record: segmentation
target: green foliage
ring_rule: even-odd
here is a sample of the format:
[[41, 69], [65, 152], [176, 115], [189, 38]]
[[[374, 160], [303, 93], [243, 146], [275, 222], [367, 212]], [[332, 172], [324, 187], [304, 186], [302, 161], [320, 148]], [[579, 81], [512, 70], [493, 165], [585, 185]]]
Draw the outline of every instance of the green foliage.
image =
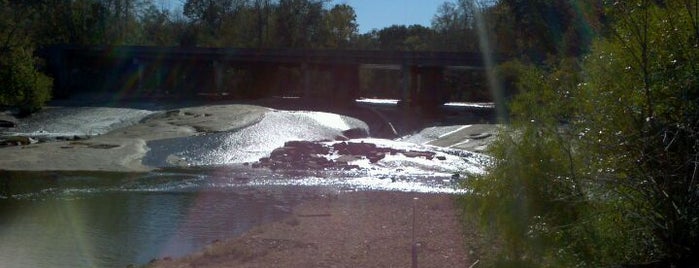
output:
[[35, 65], [36, 60], [28, 50], [16, 48], [0, 54], [0, 106], [18, 107], [22, 113], [32, 112], [40, 109], [51, 96], [52, 79], [37, 71]]
[[674, 264], [696, 263], [699, 249], [699, 204], [697, 193], [696, 160], [699, 155], [699, 112], [697, 105], [699, 98], [699, 71], [697, 63], [699, 59], [696, 9], [699, 3], [688, 1], [668, 1], [661, 6], [649, 1], [636, 1], [627, 5], [612, 6], [608, 12], [616, 15], [615, 28], [610, 39], [596, 44], [595, 51], [586, 61], [586, 68], [589, 72], [589, 82], [581, 87], [581, 92], [587, 100], [583, 107], [590, 118], [586, 125], [599, 141], [595, 144], [590, 143], [586, 146], [603, 157], [589, 162], [600, 167], [609, 166], [614, 167], [617, 180], [607, 186], [612, 190], [621, 193], [637, 213], [627, 215], [653, 233], [654, 245], [661, 253], [660, 260]]
[[559, 267], [608, 265], [629, 260], [635, 250], [629, 249], [627, 237], [604, 231], [612, 226], [632, 226], [631, 222], [616, 221], [612, 223], [606, 219], [619, 219], [616, 210], [608, 208], [611, 204], [590, 198], [590, 181], [584, 157], [576, 143], [577, 131], [576, 125], [564, 123], [575, 118], [573, 107], [577, 100], [570, 94], [571, 80], [575, 81], [574, 72], [562, 71], [576, 69], [575, 61], [567, 60], [552, 66], [549, 71], [542, 70], [511, 62], [507, 68], [518, 76], [516, 84], [521, 92], [512, 104], [512, 125], [502, 130], [490, 150], [494, 160], [486, 175], [472, 179], [467, 186], [474, 192], [467, 200], [468, 207], [477, 214], [483, 224], [495, 230], [503, 241], [504, 247], [494, 267]]
[[324, 17], [327, 37], [325, 47], [332, 48], [346, 48], [350, 46], [353, 38], [357, 35], [358, 25], [356, 22], [356, 15], [354, 10], [350, 5], [342, 4], [333, 6]]
[[487, 175], [471, 180], [467, 185], [473, 192], [468, 201], [469, 208], [478, 214], [483, 224], [496, 232], [505, 243], [499, 266], [588, 266], [592, 267], [626, 264], [696, 265], [699, 251], [699, 197], [697, 183], [697, 160], [699, 156], [699, 61], [696, 2], [684, 1], [666, 1], [661, 5], [651, 1], [636, 1], [632, 3], [609, 5], [605, 12], [614, 21], [606, 36], [593, 44], [590, 53], [581, 60], [567, 59], [536, 68], [510, 62], [502, 69], [521, 93], [511, 102], [512, 124], [503, 130], [490, 149], [494, 159]]
[[600, 27], [601, 14], [600, 1], [593, 1], [537, 0], [533, 1], [513, 0], [503, 0], [499, 1], [485, 12], [492, 33], [496, 40], [490, 43], [497, 44], [497, 51], [518, 57], [525, 57], [537, 62], [541, 62], [552, 56], [564, 57], [577, 56], [581, 55], [588, 51], [591, 42], [596, 32]]

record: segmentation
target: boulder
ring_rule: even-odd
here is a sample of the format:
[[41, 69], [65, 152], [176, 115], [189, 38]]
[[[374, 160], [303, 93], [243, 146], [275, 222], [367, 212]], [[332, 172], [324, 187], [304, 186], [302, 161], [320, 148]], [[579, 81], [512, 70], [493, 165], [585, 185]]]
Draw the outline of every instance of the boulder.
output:
[[343, 136], [349, 139], [354, 139], [365, 138], [369, 137], [369, 134], [367, 130], [362, 128], [352, 128], [341, 132]]

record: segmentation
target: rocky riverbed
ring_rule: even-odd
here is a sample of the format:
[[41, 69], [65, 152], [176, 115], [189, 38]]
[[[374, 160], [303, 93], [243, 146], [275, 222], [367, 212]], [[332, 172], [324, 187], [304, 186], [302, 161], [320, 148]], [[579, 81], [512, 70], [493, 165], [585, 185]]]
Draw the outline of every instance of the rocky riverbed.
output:
[[5, 144], [0, 149], [0, 170], [150, 171], [158, 168], [234, 165], [248, 165], [256, 168], [310, 170], [370, 170], [382, 167], [395, 168], [401, 164], [443, 173], [453, 173], [462, 170], [477, 171], [484, 157], [468, 151], [480, 151], [492, 138], [494, 127], [486, 125], [469, 125], [426, 128], [420, 132], [400, 138], [400, 142], [380, 139], [370, 139], [370, 130], [366, 124], [354, 118], [324, 112], [281, 111], [258, 106], [237, 104], [190, 107], [161, 111], [118, 108], [52, 108], [27, 119], [18, 120], [10, 118], [2, 122], [11, 122], [0, 130], [0, 143]]
[[[274, 188], [325, 189], [319, 193], [308, 194], [301, 203], [282, 209], [291, 215], [283, 220], [255, 227], [236, 238], [222, 237], [201, 251], [180, 259], [157, 255], [153, 265], [168, 267], [210, 266], [265, 267], [271, 266], [340, 267], [392, 266], [403, 267], [410, 265], [411, 232], [415, 230], [419, 263], [422, 267], [448, 267], [463, 266], [477, 261], [470, 246], [464, 247], [462, 238], [471, 239], [475, 233], [460, 228], [459, 213], [453, 206], [453, 193], [462, 193], [453, 183], [465, 174], [481, 173], [489, 158], [480, 153], [494, 137], [496, 125], [443, 125], [431, 126], [395, 139], [373, 138], [371, 128], [361, 120], [328, 112], [278, 110], [256, 105], [227, 104], [184, 107], [162, 110], [92, 107], [58, 107], [48, 109], [30, 118], [17, 119], [7, 116], [0, 118], [0, 138], [6, 145], [0, 147], [0, 171], [29, 177], [41, 175], [54, 184], [57, 176], [101, 184], [84, 178], [81, 172], [90, 171], [120, 177], [127, 185], [122, 187], [66, 189], [70, 197], [79, 192], [131, 193], [137, 181], [124, 174], [139, 174], [143, 177], [144, 193], [161, 192], [166, 196], [172, 191], [194, 192], [193, 196], [204, 199], [222, 192]], [[395, 134], [405, 126], [377, 118]], [[182, 210], [185, 216], [196, 210], [185, 202]], [[416, 211], [417, 227], [411, 227], [413, 207]], [[180, 181], [173, 176], [196, 177]], [[55, 186], [46, 186], [48, 193], [55, 190]], [[209, 212], [208, 205], [197, 209]], [[19, 172], [15, 171], [49, 171], [45, 172]], [[0, 195], [0, 199], [15, 197]]]

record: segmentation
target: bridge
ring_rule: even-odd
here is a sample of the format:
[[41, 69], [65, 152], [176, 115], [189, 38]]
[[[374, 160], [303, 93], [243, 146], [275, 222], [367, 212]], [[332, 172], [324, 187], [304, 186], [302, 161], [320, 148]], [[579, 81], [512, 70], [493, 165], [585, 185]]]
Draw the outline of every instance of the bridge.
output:
[[291, 49], [194, 48], [174, 47], [120, 46], [53, 46], [40, 51], [40, 55], [46, 59], [48, 69], [54, 78], [54, 91], [56, 96], [65, 96], [80, 92], [100, 90], [104, 92], [120, 92], [124, 94], [149, 95], [169, 94], [181, 96], [209, 94], [210, 95], [240, 97], [261, 97], [276, 94], [349, 101], [359, 97], [360, 68], [400, 70], [400, 81], [396, 81], [401, 101], [413, 105], [433, 105], [443, 102], [442, 84], [444, 80], [444, 71], [451, 68], [485, 69], [480, 53], [410, 51]]

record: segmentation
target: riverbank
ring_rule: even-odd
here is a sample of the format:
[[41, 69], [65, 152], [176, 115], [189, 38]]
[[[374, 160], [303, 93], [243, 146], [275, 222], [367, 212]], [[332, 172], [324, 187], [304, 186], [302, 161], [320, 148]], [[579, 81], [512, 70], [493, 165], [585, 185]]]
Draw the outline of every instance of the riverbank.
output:
[[[346, 192], [322, 195], [304, 201], [292, 208], [292, 215], [281, 221], [256, 227], [237, 238], [225, 241], [216, 241], [201, 251], [180, 259], [165, 258], [152, 261], [147, 267], [410, 267], [412, 263], [413, 231], [415, 238], [418, 267], [467, 267], [477, 260], [477, 256], [473, 255], [478, 238], [474, 228], [464, 229], [460, 223], [461, 210], [455, 207], [454, 195], [367, 191], [363, 192]], [[413, 207], [416, 215], [413, 220]]]
[[138, 123], [115, 129], [99, 135], [69, 140], [60, 140], [16, 146], [8, 146], [0, 148], [0, 170], [46, 171], [100, 171], [141, 172], [153, 170], [157, 167], [143, 165], [142, 160], [149, 149], [147, 143], [152, 141], [191, 136], [199, 134], [239, 130], [258, 123], [269, 109], [263, 107], [248, 105], [213, 105], [176, 109], [153, 114], [145, 118]]

